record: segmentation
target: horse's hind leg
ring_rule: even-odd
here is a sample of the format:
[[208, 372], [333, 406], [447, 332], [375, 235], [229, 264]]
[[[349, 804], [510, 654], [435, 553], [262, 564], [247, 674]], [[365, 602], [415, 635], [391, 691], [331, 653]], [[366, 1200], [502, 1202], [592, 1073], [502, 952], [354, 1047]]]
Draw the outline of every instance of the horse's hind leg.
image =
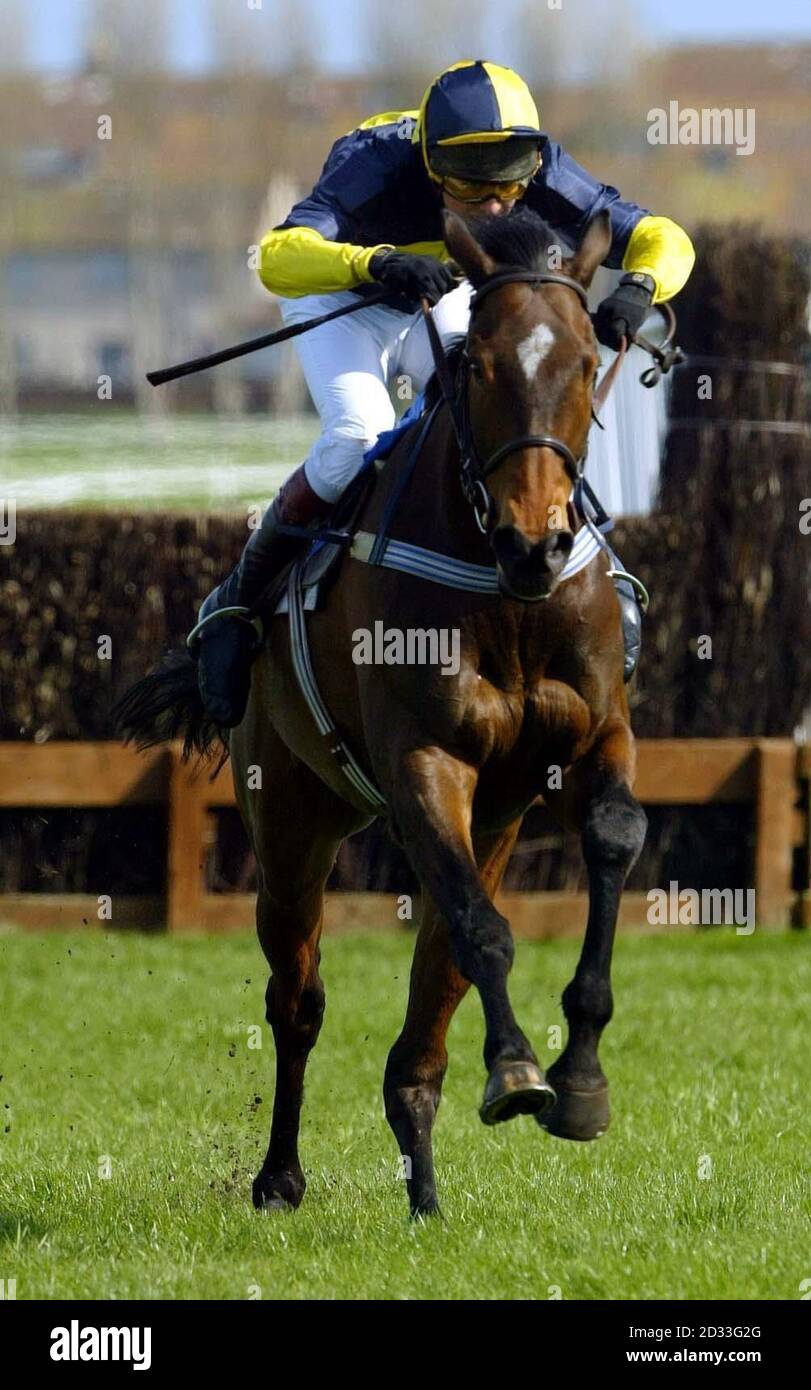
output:
[[251, 745], [251, 760], [262, 767], [264, 790], [246, 791], [242, 777], [243, 749], [234, 766], [241, 809], [250, 829], [258, 864], [257, 926], [260, 943], [272, 971], [266, 993], [267, 1017], [273, 1032], [276, 1054], [276, 1079], [269, 1149], [252, 1189], [255, 1207], [297, 1207], [304, 1196], [305, 1180], [298, 1156], [298, 1137], [306, 1064], [320, 1030], [324, 1007], [324, 990], [319, 971], [324, 887], [341, 841], [365, 821], [333, 793], [269, 731], [262, 735], [261, 755]]
[[622, 722], [608, 731], [592, 755], [568, 774], [563, 807], [563, 820], [580, 828], [589, 884], [588, 920], [581, 954], [574, 977], [563, 992], [562, 1002], [569, 1029], [566, 1048], [546, 1074], [558, 1097], [555, 1106], [537, 1121], [553, 1135], [575, 1140], [591, 1140], [602, 1134], [609, 1124], [608, 1084], [598, 1058], [599, 1039], [613, 1012], [610, 970], [616, 922], [625, 881], [643, 845], [647, 823], [645, 813], [630, 791], [630, 776], [633, 765], [632, 740], [627, 726]]
[[[432, 1129], [447, 1065], [446, 1035], [454, 1012], [470, 985], [455, 966], [448, 927], [433, 901], [426, 898], [412, 965], [408, 1004], [402, 1031], [390, 1051], [385, 1074], [384, 1091], [386, 1114], [401, 1151], [412, 1215], [438, 1212], [432, 1149]], [[506, 831], [477, 846], [483, 881], [490, 897], [497, 891], [518, 832], [520, 821]]]
[[269, 1147], [263, 1165], [253, 1184], [253, 1200], [255, 1207], [298, 1207], [306, 1186], [298, 1155], [298, 1137], [306, 1063], [320, 1031], [325, 1001], [323, 984], [319, 975], [322, 883], [311, 883], [296, 902], [278, 898], [266, 890], [260, 890], [257, 905], [257, 923], [260, 942], [272, 970], [266, 992], [266, 1017], [272, 1029], [276, 1053], [276, 1079]]

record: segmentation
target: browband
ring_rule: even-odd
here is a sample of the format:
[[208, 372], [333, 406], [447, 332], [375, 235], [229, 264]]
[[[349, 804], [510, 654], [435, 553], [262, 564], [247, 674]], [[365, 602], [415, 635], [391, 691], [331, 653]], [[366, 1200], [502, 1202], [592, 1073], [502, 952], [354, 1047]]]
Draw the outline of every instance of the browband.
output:
[[506, 269], [495, 274], [484, 282], [471, 298], [470, 305], [471, 309], [476, 308], [483, 298], [493, 290], [507, 283], [523, 282], [530, 284], [558, 284], [569, 288], [576, 292], [584, 308], [588, 307], [587, 293], [583, 286], [573, 278], [560, 274], [517, 269]]

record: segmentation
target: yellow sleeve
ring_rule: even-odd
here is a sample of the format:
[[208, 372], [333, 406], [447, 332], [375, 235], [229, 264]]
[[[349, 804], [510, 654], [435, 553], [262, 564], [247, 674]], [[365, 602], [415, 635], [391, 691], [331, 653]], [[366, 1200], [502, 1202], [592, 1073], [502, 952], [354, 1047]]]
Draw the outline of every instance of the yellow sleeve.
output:
[[294, 227], [267, 233], [260, 243], [259, 277], [269, 291], [284, 297], [293, 297], [351, 289], [362, 283], [372, 282], [368, 261], [381, 249], [394, 249], [389, 246], [361, 247], [347, 243], [327, 241], [317, 230], [306, 227]]
[[625, 271], [646, 273], [655, 280], [657, 288], [652, 302], [659, 303], [669, 300], [683, 288], [694, 266], [695, 252], [690, 238], [680, 226], [669, 218], [649, 215], [642, 218], [631, 234], [621, 266]]

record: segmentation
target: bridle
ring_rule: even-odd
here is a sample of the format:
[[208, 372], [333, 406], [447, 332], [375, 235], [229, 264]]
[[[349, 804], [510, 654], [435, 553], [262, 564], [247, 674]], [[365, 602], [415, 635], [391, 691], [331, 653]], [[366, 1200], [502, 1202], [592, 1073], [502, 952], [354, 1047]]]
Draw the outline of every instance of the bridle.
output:
[[[460, 454], [460, 478], [463, 494], [473, 509], [476, 522], [482, 533], [487, 534], [492, 499], [486, 485], [487, 478], [511, 454], [530, 447], [551, 449], [562, 459], [575, 487], [582, 484], [587, 451], [587, 441], [579, 457], [560, 437], [548, 434], [528, 434], [515, 437], [497, 448], [485, 459], [481, 458], [473, 437], [469, 411], [469, 395], [470, 359], [465, 346], [462, 350], [456, 382], [452, 381], [446, 356], [427, 300], [423, 299], [422, 306], [440, 388], [448, 407]], [[588, 310], [587, 292], [579, 282], [563, 274], [514, 268], [497, 272], [486, 280], [470, 299], [471, 316], [487, 295], [506, 284], [525, 283], [537, 286], [548, 284], [564, 286], [577, 295], [584, 309]], [[675, 328], [675, 319], [668, 305], [658, 306], [667, 311], [669, 332], [662, 350], [641, 339], [632, 339], [656, 358], [656, 366], [645, 373], [644, 384], [652, 386], [677, 358], [678, 349], [667, 353]], [[596, 412], [601, 408], [621, 367], [628, 344], [623, 336], [620, 348], [591, 397], [590, 407], [592, 420], [603, 428]]]
[[[486, 485], [487, 478], [510, 455], [530, 447], [551, 449], [561, 458], [574, 484], [582, 477], [586, 450], [578, 457], [565, 441], [552, 434], [528, 434], [514, 437], [494, 450], [486, 459], [482, 459], [473, 437], [469, 409], [470, 358], [465, 347], [462, 351], [455, 387], [451, 382], [445, 355], [432, 316], [427, 312], [426, 321], [441, 389], [448, 405], [460, 455], [460, 480], [465, 497], [472, 507], [479, 530], [486, 534], [492, 500]], [[497, 272], [483, 283], [470, 299], [471, 316], [489, 294], [507, 284], [524, 283], [535, 285], [553, 284], [563, 286], [575, 292], [586, 310], [587, 292], [577, 280], [561, 274], [514, 268]], [[622, 349], [609, 370], [614, 376], [625, 352], [624, 339]]]

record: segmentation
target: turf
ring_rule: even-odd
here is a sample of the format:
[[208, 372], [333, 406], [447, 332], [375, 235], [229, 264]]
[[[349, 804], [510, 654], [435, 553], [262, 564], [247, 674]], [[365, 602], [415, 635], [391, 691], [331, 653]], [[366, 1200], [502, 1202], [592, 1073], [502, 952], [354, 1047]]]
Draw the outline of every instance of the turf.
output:
[[155, 418], [99, 406], [92, 414], [29, 415], [0, 422], [0, 469], [5, 497], [15, 499], [18, 509], [46, 506], [107, 507], [114, 511], [151, 508], [207, 509], [266, 503], [295, 465], [303, 459], [317, 436], [318, 422], [314, 416], [275, 420], [259, 415], [234, 418], [199, 415], [170, 415]]
[[[603, 1041], [603, 1063], [612, 1083], [614, 1118], [606, 1137], [586, 1146], [553, 1139], [526, 1117], [489, 1131], [476, 1116], [484, 1080], [479, 1000], [469, 995], [451, 1028], [450, 1068], [435, 1134], [444, 1222], [411, 1223], [379, 1092], [385, 1057], [403, 1016], [411, 942], [407, 935], [327, 939], [322, 966], [329, 996], [324, 1031], [309, 1068], [301, 1153], [310, 1186], [299, 1213], [258, 1215], [249, 1204], [250, 1180], [264, 1153], [272, 1092], [272, 1048], [263, 1020], [264, 967], [251, 937], [169, 939], [136, 934], [0, 935], [3, 1025], [0, 1094], [0, 1277], [17, 1280], [17, 1298], [674, 1299], [797, 1299], [809, 1273], [807, 1185], [807, 1017], [811, 964], [807, 939], [758, 933], [745, 938], [722, 932], [620, 940], [615, 958], [616, 1016]], [[546, 1031], [560, 1020], [558, 997], [574, 966], [577, 944], [519, 944], [511, 992], [518, 1017], [548, 1064], [556, 1054]]]

